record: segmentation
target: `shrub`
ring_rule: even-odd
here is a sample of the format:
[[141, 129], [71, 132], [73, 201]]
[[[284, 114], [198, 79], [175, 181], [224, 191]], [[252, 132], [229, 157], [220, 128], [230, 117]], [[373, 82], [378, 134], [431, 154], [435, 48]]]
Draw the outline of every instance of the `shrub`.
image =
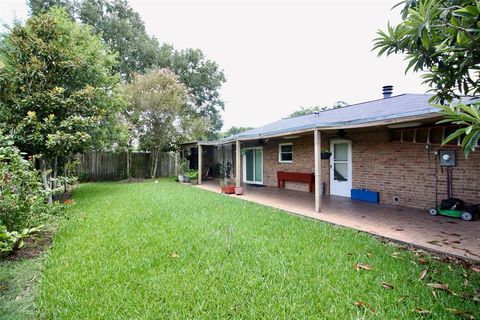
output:
[[0, 223], [4, 225], [7, 231], [18, 231], [27, 228], [33, 227], [41, 223], [51, 211], [51, 209], [58, 209], [54, 206], [49, 208], [45, 203], [47, 194], [43, 189], [39, 181], [38, 172], [34, 169], [31, 161], [25, 159], [18, 149], [13, 144], [11, 137], [4, 135], [0, 130]]
[[198, 171], [196, 170], [187, 170], [187, 173], [186, 171], [185, 176], [192, 180], [197, 179], [198, 179]]
[[28, 238], [31, 235], [40, 231], [42, 226], [34, 228], [25, 228], [20, 232], [14, 231], [8, 232], [6, 226], [0, 225], [0, 257], [6, 255], [12, 251], [16, 249], [21, 249], [24, 244], [24, 239]]

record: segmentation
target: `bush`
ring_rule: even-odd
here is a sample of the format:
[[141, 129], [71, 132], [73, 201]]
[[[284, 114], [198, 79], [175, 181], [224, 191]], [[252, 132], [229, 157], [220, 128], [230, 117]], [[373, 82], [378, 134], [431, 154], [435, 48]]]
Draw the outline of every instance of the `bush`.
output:
[[39, 181], [39, 177], [37, 172], [33, 167], [32, 162], [24, 158], [18, 149], [14, 146], [11, 138], [4, 135], [0, 130], [0, 223], [3, 224], [8, 232], [17, 231], [27, 228], [33, 227], [41, 223], [50, 213], [52, 209], [58, 209], [54, 206], [50, 207], [44, 203], [47, 195]]
[[198, 171], [196, 170], [187, 170], [185, 174], [185, 176], [189, 178], [191, 180], [198, 179]]
[[0, 257], [8, 254], [12, 251], [16, 249], [21, 249], [24, 244], [24, 239], [28, 238], [31, 235], [40, 231], [42, 226], [37, 227], [28, 229], [27, 227], [20, 232], [14, 231], [8, 232], [6, 226], [0, 225]]

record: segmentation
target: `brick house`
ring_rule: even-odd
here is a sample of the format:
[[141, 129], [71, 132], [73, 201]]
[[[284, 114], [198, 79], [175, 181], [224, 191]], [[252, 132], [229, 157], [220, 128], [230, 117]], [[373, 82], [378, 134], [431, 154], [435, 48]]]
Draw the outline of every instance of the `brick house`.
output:
[[[283, 119], [249, 131], [217, 141], [197, 142], [195, 148], [199, 170], [205, 175], [214, 162], [231, 162], [236, 185], [253, 184], [268, 186], [277, 186], [277, 172], [314, 174], [315, 209], [318, 213], [321, 209], [321, 195], [350, 197], [351, 189], [368, 189], [379, 193], [379, 202], [421, 208], [432, 207], [435, 202], [436, 180], [439, 200], [446, 197], [446, 173], [438, 164], [438, 151], [447, 149], [456, 151], [456, 164], [453, 170], [453, 195], [471, 203], [480, 203], [480, 153], [474, 152], [465, 160], [456, 140], [443, 148], [440, 142], [456, 127], [436, 124], [441, 119], [437, 109], [428, 103], [432, 95], [422, 94], [405, 94], [392, 96], [391, 86], [385, 86], [383, 99], [369, 101], [299, 117]], [[309, 192], [308, 183], [285, 181], [285, 188]], [[321, 159], [321, 150], [333, 153], [329, 159]], [[206, 160], [205, 154], [211, 155]]]

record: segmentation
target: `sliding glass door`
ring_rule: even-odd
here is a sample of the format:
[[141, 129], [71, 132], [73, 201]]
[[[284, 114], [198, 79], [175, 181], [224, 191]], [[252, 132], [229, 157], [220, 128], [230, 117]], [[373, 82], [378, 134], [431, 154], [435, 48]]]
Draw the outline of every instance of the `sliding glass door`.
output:
[[245, 183], [256, 184], [263, 184], [263, 150], [260, 146], [256, 148], [249, 148], [243, 149], [243, 180]]

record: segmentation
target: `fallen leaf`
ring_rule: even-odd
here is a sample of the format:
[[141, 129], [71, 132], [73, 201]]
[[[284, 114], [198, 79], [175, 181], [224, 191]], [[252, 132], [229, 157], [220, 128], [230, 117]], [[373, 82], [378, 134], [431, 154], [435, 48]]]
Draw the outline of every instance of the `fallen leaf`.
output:
[[480, 271], [480, 267], [472, 266], [471, 265], [470, 269], [475, 272], [479, 273]]
[[426, 285], [432, 288], [446, 291], [453, 295], [457, 296], [458, 294], [449, 289], [449, 285], [447, 284], [434, 283], [430, 283]]
[[445, 290], [449, 290], [449, 288], [448, 284], [434, 283], [430, 283], [426, 285], [430, 287], [432, 287], [430, 288]]
[[173, 258], [179, 258], [179, 255], [176, 253], [174, 252], [169, 255]]
[[454, 237], [460, 237], [460, 235], [455, 233], [449, 233], [442, 231], [439, 232], [446, 235], [456, 236]]
[[373, 313], [371, 314], [374, 315], [376, 314], [376, 310], [367, 304], [366, 302], [362, 301], [357, 301], [353, 303], [356, 305], [354, 306], [366, 308], [371, 309], [369, 310]]
[[400, 258], [399, 255], [401, 254], [398, 252], [393, 252], [391, 255], [391, 257], [396, 258]]
[[354, 302], [355, 306], [366, 306], [366, 303], [363, 301], [356, 301]]
[[442, 246], [438, 243], [441, 241], [435, 240], [431, 240], [433, 241], [428, 241], [426, 242], [433, 245]]
[[457, 240], [458, 241], [453, 241], [450, 243], [457, 244], [461, 244], [461, 242]]
[[396, 228], [395, 231], [404, 231], [404, 229], [402, 228]]
[[428, 270], [426, 269], [424, 269], [420, 274], [419, 279], [418, 277], [418, 281], [421, 281], [426, 275]]
[[474, 253], [467, 249], [463, 249], [466, 253], [473, 256], [478, 257], [480, 258], [480, 255]]
[[427, 260], [423, 258], [419, 258], [418, 261], [420, 264], [427, 264]]
[[415, 313], [416, 312], [420, 314], [431, 314], [432, 312], [428, 310], [418, 307], [415, 309]]
[[457, 309], [453, 308], [446, 308], [446, 310], [455, 315], [460, 316], [463, 318], [468, 319], [475, 320], [475, 317], [472, 315], [464, 311], [461, 311]]
[[435, 299], [437, 299], [437, 295], [435, 291], [433, 289], [432, 291], [432, 295], [433, 295]]
[[383, 284], [381, 284], [383, 288], [388, 289], [394, 289], [394, 286], [388, 283], [384, 282], [381, 283]]
[[365, 270], [372, 270], [372, 267], [371, 266], [367, 264], [357, 263], [356, 265], [355, 263], [355, 267], [354, 265], [356, 271], [358, 271], [362, 269]]

